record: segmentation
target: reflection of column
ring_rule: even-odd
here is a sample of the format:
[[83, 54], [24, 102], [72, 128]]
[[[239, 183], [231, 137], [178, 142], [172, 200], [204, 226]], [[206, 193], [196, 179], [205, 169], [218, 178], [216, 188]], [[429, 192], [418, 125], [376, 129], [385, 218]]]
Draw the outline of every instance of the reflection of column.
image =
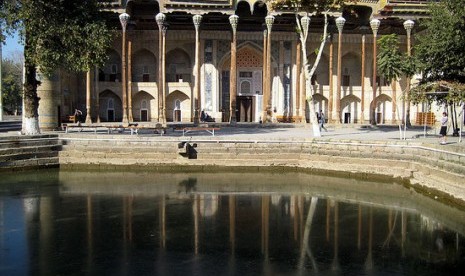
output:
[[263, 196], [262, 197], [262, 227], [261, 231], [262, 235], [262, 254], [264, 254], [266, 260], [267, 257], [268, 259], [269, 239], [269, 223], [270, 201], [270, 197], [269, 195], [265, 195]]
[[96, 121], [98, 123], [100, 123], [100, 119], [99, 112], [100, 114], [99, 96], [99, 68], [97, 67], [95, 67], [95, 94], [96, 99], [95, 103], [96, 111], [96, 116], [97, 114]]
[[367, 258], [365, 262], [365, 269], [368, 270], [372, 270], [373, 268], [372, 249], [373, 230], [373, 211], [372, 207], [370, 207], [369, 218], [369, 228], [368, 247], [368, 253]]
[[333, 37], [331, 34], [329, 41], [330, 41], [329, 48], [329, 90], [328, 109], [328, 120], [333, 123], [333, 91], [333, 47]]
[[158, 13], [155, 18], [159, 29], [159, 44], [158, 51], [159, 55], [158, 70], [158, 122], [162, 124], [163, 112], [163, 102], [164, 98], [163, 91], [164, 84], [163, 79], [164, 74], [163, 67], [163, 27], [165, 23], [166, 16], [162, 13]]
[[93, 257], [94, 259], [93, 252], [93, 222], [92, 201], [92, 197], [89, 193], [87, 196], [87, 249], [87, 272], [92, 275], [92, 271]]
[[127, 123], [128, 122], [127, 111], [127, 92], [126, 87], [127, 89], [126, 74], [126, 29], [127, 23], [129, 19], [129, 15], [126, 13], [124, 13], [119, 15], [120, 22], [122, 26], [122, 80], [122, 85], [123, 117], [123, 123]]
[[405, 252], [404, 245], [406, 240], [407, 226], [407, 216], [403, 210], [401, 213], [401, 241], [402, 257], [405, 257]]
[[231, 49], [231, 53], [230, 76], [230, 124], [235, 124], [237, 121], [236, 115], [237, 95], [237, 63], [236, 50], [237, 52], [236, 46], [237, 42], [236, 41], [236, 32], [239, 16], [235, 15], [230, 15], [229, 19], [233, 32], [232, 36]]
[[370, 22], [371, 27], [373, 32], [373, 73], [372, 80], [373, 96], [370, 114], [371, 112], [371, 123], [372, 125], [376, 125], [376, 105], [377, 83], [377, 34], [380, 23], [381, 22], [377, 19], [372, 19]]
[[293, 236], [295, 241], [299, 240], [298, 239], [298, 230], [299, 220], [298, 222], [299, 216], [299, 212], [298, 197], [299, 196], [296, 195], [292, 196], [291, 201], [293, 204], [290, 205], [294, 207], [293, 214], [294, 212], [293, 221]]
[[132, 40], [128, 40], [128, 92], [127, 90], [128, 98], [128, 118], [129, 122], [133, 122], [132, 103]]
[[86, 73], [86, 117], [85, 122], [86, 124], [90, 124], [92, 123], [91, 114], [91, 70], [89, 69]]
[[342, 52], [342, 31], [346, 20], [342, 17], [338, 17], [336, 20], [336, 24], [338, 29], [338, 50], [337, 71], [337, 83], [336, 100], [335, 98], [336, 104], [336, 115], [334, 123], [338, 124], [341, 123], [341, 86], [342, 72], [341, 68]]
[[329, 243], [330, 235], [330, 223], [331, 211], [330, 200], [328, 199], [325, 201], [327, 202], [326, 207], [326, 239]]
[[165, 195], [162, 195], [162, 198], [160, 202], [159, 212], [160, 212], [159, 218], [160, 230], [160, 236], [161, 234], [160, 241], [160, 247], [164, 249], [166, 248], [166, 206]]
[[194, 234], [194, 238], [195, 254], [197, 255], [199, 252], [199, 226], [200, 206], [200, 195], [196, 194], [194, 200], [195, 200], [194, 215], [194, 224], [195, 230], [194, 228], [195, 233]]
[[335, 202], [334, 213], [334, 257], [332, 265], [332, 270], [338, 271], [340, 270], [340, 266], [338, 260], [338, 232], [339, 228], [338, 213], [338, 202]]
[[233, 195], [229, 195], [229, 216], [230, 234], [231, 254], [234, 255], [235, 249], [235, 232], [236, 216], [236, 212], [235, 208], [236, 204], [235, 196]]
[[195, 67], [194, 72], [195, 72], [194, 95], [194, 123], [197, 124], [199, 123], [199, 116], [201, 107], [200, 90], [200, 43], [199, 32], [200, 24], [202, 19], [202, 15], [197, 14], [193, 16], [193, 20], [195, 29]]
[[361, 247], [361, 243], [362, 229], [362, 208], [361, 204], [359, 204], [358, 209], [358, 238], [357, 247], [360, 251]]
[[272, 105], [272, 93], [271, 89], [272, 81], [272, 76], [271, 69], [272, 71], [271, 60], [271, 34], [272, 26], [274, 22], [274, 16], [270, 15], [265, 16], [265, 21], [267, 28], [267, 50], [266, 54], [267, 62], [267, 67], [266, 69], [267, 73], [267, 77], [265, 81], [267, 82], [266, 91], [267, 98], [266, 96], [267, 101], [265, 102], [267, 110], [267, 116], [266, 120], [271, 121], [273, 116]]
[[362, 33], [362, 41], [361, 50], [362, 58], [361, 56], [362, 61], [361, 68], [361, 114], [360, 123], [364, 123], [365, 116], [364, 112], [365, 102], [365, 60], [366, 56], [365, 49], [366, 37], [365, 33]]

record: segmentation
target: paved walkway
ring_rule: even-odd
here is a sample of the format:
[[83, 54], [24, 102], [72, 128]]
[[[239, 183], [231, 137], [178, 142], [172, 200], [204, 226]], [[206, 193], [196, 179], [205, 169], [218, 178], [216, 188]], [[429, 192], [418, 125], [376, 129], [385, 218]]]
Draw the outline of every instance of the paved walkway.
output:
[[[449, 150], [456, 149], [461, 152], [465, 152], [465, 131], [461, 133], [463, 138], [460, 142], [460, 137], [447, 136], [447, 145], [439, 145], [439, 138], [436, 130], [428, 128], [425, 133], [424, 127], [416, 126], [408, 129], [405, 134], [402, 131], [402, 139], [405, 135], [405, 140], [401, 139], [401, 135], [397, 126], [380, 126], [372, 127], [368, 125], [336, 125], [326, 124], [327, 131], [322, 131], [318, 140], [344, 140], [367, 141], [381, 141], [401, 143], [403, 142], [410, 143], [414, 142], [419, 143], [437, 148], [443, 148]], [[214, 124], [221, 129], [215, 132], [215, 137], [204, 131], [200, 131], [188, 133], [185, 137], [197, 139], [238, 140], [246, 140], [269, 141], [277, 140], [298, 141], [313, 139], [312, 129], [311, 125], [291, 124], [276, 124], [266, 125], [239, 123], [233, 127], [226, 123], [223, 124]], [[178, 137], [182, 137], [182, 131], [173, 131], [171, 127], [175, 128], [177, 126], [169, 124], [168, 132], [166, 136], [161, 136], [145, 131], [141, 131], [139, 137], [164, 137], [169, 138]], [[93, 135], [94, 131], [72, 132], [66, 135]], [[0, 135], [5, 136], [18, 135], [18, 131], [0, 131]], [[113, 133], [113, 137], [119, 135], [131, 135], [127, 132], [123, 134]], [[63, 133], [63, 131], [47, 132], [48, 133]], [[105, 135], [102, 131], [100, 134]]]

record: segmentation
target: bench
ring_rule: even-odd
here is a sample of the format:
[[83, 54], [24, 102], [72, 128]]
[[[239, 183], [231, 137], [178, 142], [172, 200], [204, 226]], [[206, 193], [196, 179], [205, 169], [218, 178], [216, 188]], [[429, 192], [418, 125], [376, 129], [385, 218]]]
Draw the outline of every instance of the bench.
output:
[[97, 129], [99, 126], [86, 125], [70, 124], [63, 124], [62, 127], [65, 131], [65, 133], [69, 133], [69, 131], [73, 129], [77, 129], [77, 132], [81, 132], [85, 129], [90, 129], [94, 131], [94, 133], [97, 133]]
[[220, 130], [220, 128], [210, 127], [186, 127], [181, 129], [183, 132], [183, 136], [188, 133], [191, 132], [201, 131], [205, 131], [209, 133], [213, 136], [215, 136], [215, 130]]
[[131, 135], [136, 134], [138, 135], [139, 134], [139, 130], [153, 130], [155, 134], [156, 131], [161, 136], [164, 134], [166, 134], [166, 127], [158, 126], [141, 126], [131, 125], [133, 126], [128, 126], [131, 132]]

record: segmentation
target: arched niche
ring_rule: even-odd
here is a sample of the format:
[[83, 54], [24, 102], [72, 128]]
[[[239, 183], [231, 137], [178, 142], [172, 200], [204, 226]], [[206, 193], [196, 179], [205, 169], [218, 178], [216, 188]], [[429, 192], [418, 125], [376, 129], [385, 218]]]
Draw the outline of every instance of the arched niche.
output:
[[177, 82], [181, 81], [186, 82], [190, 82], [192, 77], [192, 70], [191, 59], [189, 55], [183, 50], [179, 48], [175, 48], [166, 54], [166, 82]]
[[156, 113], [156, 105], [157, 107], [156, 99], [146, 91], [141, 90], [135, 94], [132, 101], [132, 105], [133, 117], [135, 121], [151, 121], [156, 118], [152, 118]]
[[157, 81], [157, 61], [155, 55], [147, 49], [142, 49], [132, 54], [132, 82], [153, 82]]
[[104, 122], [118, 122], [122, 121], [122, 103], [120, 97], [111, 90], [103, 90], [99, 95], [99, 113], [100, 119]]
[[121, 57], [117, 51], [113, 49], [111, 49], [108, 53], [108, 59], [104, 66], [103, 67], [99, 69], [99, 81], [107, 81], [114, 82], [121, 81]]

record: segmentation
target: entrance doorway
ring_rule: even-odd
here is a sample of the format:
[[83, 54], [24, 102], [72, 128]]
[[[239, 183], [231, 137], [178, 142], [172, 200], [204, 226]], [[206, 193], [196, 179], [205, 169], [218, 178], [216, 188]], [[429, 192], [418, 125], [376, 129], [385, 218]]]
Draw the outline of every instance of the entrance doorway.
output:
[[141, 121], [145, 122], [148, 121], [148, 112], [147, 101], [145, 100], [144, 99], [141, 103], [140, 117], [140, 121]]
[[237, 112], [236, 117], [238, 122], [253, 122], [254, 120], [254, 107], [253, 103], [254, 103], [253, 97], [249, 96], [241, 96], [237, 97]]

